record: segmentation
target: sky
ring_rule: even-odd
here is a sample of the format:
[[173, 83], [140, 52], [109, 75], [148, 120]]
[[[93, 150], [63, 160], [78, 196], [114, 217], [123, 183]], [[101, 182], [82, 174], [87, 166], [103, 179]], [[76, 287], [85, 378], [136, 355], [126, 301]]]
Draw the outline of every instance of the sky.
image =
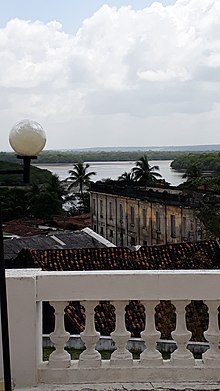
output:
[[220, 0], [162, 0], [155, 2], [151, 0], [61, 0], [8, 0], [1, 5], [0, 22], [0, 150], [10, 150], [8, 139], [10, 131], [14, 124], [24, 119], [29, 119], [39, 122], [47, 133], [47, 142], [46, 149], [70, 149], [94, 147], [197, 145], [202, 144], [220, 144]]

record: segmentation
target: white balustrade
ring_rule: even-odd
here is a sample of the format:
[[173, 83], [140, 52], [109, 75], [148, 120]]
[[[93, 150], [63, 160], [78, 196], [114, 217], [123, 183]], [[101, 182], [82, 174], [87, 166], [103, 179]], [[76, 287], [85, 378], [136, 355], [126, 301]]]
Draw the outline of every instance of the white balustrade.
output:
[[141, 363], [146, 366], [151, 366], [153, 367], [163, 365], [162, 355], [161, 354], [156, 348], [156, 342], [158, 341], [160, 334], [160, 332], [156, 330], [155, 325], [155, 308], [158, 303], [159, 302], [153, 301], [144, 301], [143, 304], [145, 306], [146, 320], [145, 329], [142, 333], [141, 331], [141, 336], [144, 341], [146, 345], [146, 349], [140, 354]]
[[[218, 347], [220, 336], [218, 321], [218, 310], [220, 294], [220, 270], [188, 271], [119, 271], [51, 272], [15, 270], [9, 270], [7, 274], [8, 300], [12, 366], [17, 388], [29, 389], [39, 383], [52, 383], [60, 385], [65, 384], [104, 383], [132, 383], [163, 382], [186, 382], [189, 386], [195, 382], [220, 382], [220, 353]], [[192, 300], [204, 300], [209, 308], [209, 327], [205, 335], [210, 344], [210, 349], [203, 355], [203, 359], [194, 360], [193, 355], [186, 347], [191, 334], [186, 328], [185, 313], [185, 307]], [[176, 328], [172, 335], [177, 345], [177, 349], [172, 355], [170, 360], [162, 360], [161, 355], [155, 348], [159, 335], [155, 328], [155, 307], [160, 300], [170, 300], [176, 306]], [[110, 360], [102, 360], [95, 348], [99, 335], [94, 326], [94, 309], [97, 303], [104, 300], [109, 300], [115, 306], [116, 318], [116, 327], [111, 335], [117, 348], [112, 354]], [[86, 346], [85, 351], [80, 355], [79, 360], [70, 361], [70, 354], [64, 349], [69, 337], [64, 326], [64, 309], [70, 301], [79, 301], [84, 305], [86, 312], [86, 320], [85, 331], [80, 334]], [[130, 335], [125, 324], [125, 308], [130, 300], [138, 300], [145, 306], [146, 316], [146, 326], [142, 334], [147, 348], [142, 352], [139, 360], [134, 360], [126, 345]], [[48, 300], [55, 309], [55, 328], [51, 336], [55, 349], [47, 362], [42, 362], [39, 352], [42, 345], [42, 336], [39, 332], [42, 328], [40, 312], [41, 304]], [[3, 376], [0, 364], [0, 378]]]
[[49, 366], [52, 368], [66, 368], [70, 367], [71, 359], [70, 354], [63, 348], [65, 347], [70, 335], [65, 329], [64, 324], [64, 311], [67, 306], [70, 302], [58, 301], [53, 301], [49, 303], [55, 310], [55, 327], [54, 332], [50, 333], [50, 338], [53, 344], [54, 344], [55, 350], [50, 354], [49, 359]]
[[205, 338], [208, 340], [210, 347], [203, 355], [203, 360], [206, 365], [211, 366], [216, 366], [216, 365], [220, 367], [220, 351], [219, 349], [220, 335], [218, 317], [219, 314], [218, 309], [220, 302], [218, 301], [207, 301], [204, 303], [206, 303], [208, 307], [209, 317], [209, 325], [208, 330], [204, 332]]
[[191, 332], [186, 328], [185, 307], [189, 302], [181, 300], [178, 301], [172, 301], [176, 308], [176, 329], [171, 333], [177, 345], [177, 349], [172, 353], [171, 360], [173, 365], [186, 367], [194, 365], [194, 359], [193, 355], [187, 348], [187, 344], [191, 336]]
[[82, 340], [87, 348], [80, 354], [79, 361], [79, 367], [87, 367], [92, 368], [101, 366], [101, 356], [99, 352], [95, 348], [97, 342], [99, 341], [100, 333], [96, 331], [95, 327], [94, 316], [94, 309], [98, 302], [92, 301], [85, 301], [81, 303], [84, 307], [86, 312], [86, 316], [85, 329], [80, 335]]
[[113, 304], [115, 308], [116, 322], [115, 330], [111, 333], [111, 336], [116, 345], [116, 350], [112, 353], [110, 363], [115, 366], [131, 366], [133, 362], [133, 358], [131, 353], [126, 349], [126, 345], [131, 334], [126, 328], [125, 321], [125, 308], [126, 304], [129, 304], [125, 301], [115, 301], [111, 304]]

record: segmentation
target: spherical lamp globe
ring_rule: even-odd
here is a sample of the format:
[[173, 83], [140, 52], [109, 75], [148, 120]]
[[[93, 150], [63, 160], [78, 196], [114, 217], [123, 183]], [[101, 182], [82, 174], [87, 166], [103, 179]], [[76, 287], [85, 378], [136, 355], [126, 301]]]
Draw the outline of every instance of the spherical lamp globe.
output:
[[46, 143], [46, 135], [41, 125], [37, 122], [29, 120], [24, 120], [14, 125], [10, 132], [9, 137], [9, 141], [11, 146], [16, 153], [21, 156], [37, 156], [41, 152], [44, 147]]

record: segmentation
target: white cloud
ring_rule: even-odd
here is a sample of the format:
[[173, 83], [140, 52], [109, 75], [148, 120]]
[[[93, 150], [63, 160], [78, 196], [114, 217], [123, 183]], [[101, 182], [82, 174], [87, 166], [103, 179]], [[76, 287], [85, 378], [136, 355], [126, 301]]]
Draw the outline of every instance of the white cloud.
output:
[[[220, 115], [220, 0], [182, 0], [177, 0], [173, 6], [165, 6], [156, 2], [143, 10], [135, 11], [129, 6], [117, 8], [104, 5], [90, 18], [85, 20], [75, 36], [66, 34], [58, 21], [52, 21], [47, 24], [16, 19], [10, 21], [0, 32], [0, 117], [5, 129], [10, 129], [14, 122], [30, 117], [42, 123], [48, 133], [48, 147], [61, 147], [98, 145], [137, 144], [151, 145], [160, 144], [176, 144], [183, 143], [182, 135], [177, 131], [186, 125], [185, 137], [190, 138], [185, 144], [200, 143], [201, 129], [205, 135], [201, 138], [207, 143], [218, 143], [216, 122]], [[0, 135], [0, 143], [6, 145], [6, 131]], [[209, 119], [213, 132], [206, 128]], [[175, 126], [176, 132], [168, 130]], [[200, 121], [205, 116], [206, 120]]]

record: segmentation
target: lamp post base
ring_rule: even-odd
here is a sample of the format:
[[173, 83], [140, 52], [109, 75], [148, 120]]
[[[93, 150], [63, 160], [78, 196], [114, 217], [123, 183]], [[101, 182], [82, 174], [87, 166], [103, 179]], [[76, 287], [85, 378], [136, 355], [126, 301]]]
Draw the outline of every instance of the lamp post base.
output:
[[17, 155], [17, 158], [23, 160], [23, 180], [24, 184], [29, 184], [30, 182], [30, 164], [32, 159], [37, 159], [37, 156], [27, 156]]
[[[5, 391], [4, 380], [0, 378], [0, 391]], [[15, 386], [15, 384], [13, 380], [11, 382], [11, 390], [13, 391]]]

